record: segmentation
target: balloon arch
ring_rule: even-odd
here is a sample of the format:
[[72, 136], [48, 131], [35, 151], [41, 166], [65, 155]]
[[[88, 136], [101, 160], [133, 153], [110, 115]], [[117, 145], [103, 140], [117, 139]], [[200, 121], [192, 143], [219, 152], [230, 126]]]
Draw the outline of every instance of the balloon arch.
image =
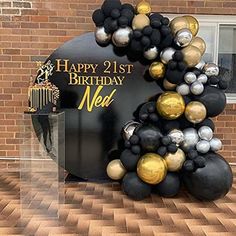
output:
[[150, 4], [145, 1], [140, 2], [135, 8], [129, 4], [121, 4], [120, 0], [105, 0], [101, 7], [93, 13], [93, 20], [96, 26], [95, 36], [98, 44], [104, 47], [112, 42], [116, 49], [126, 53], [128, 57], [149, 65], [149, 72], [146, 79], [161, 87], [164, 92], [159, 94], [140, 105], [134, 113], [134, 119], [125, 124], [122, 133], [118, 151], [119, 159], [112, 158], [107, 167], [107, 173], [110, 178], [121, 182], [123, 190], [128, 196], [136, 200], [140, 200], [147, 197], [153, 192], [165, 197], [174, 197], [179, 191], [182, 183], [193, 196], [201, 200], [214, 200], [226, 195], [232, 185], [232, 171], [227, 162], [217, 153], [222, 147], [222, 142], [214, 136], [215, 123], [208, 117], [214, 117], [222, 113], [226, 105], [226, 99], [224, 91], [227, 87], [227, 81], [219, 77], [219, 68], [216, 64], [203, 62], [202, 57], [206, 49], [206, 45], [203, 39], [197, 36], [199, 25], [198, 21], [192, 16], [178, 16], [171, 21], [166, 17], [158, 13], [152, 12]]

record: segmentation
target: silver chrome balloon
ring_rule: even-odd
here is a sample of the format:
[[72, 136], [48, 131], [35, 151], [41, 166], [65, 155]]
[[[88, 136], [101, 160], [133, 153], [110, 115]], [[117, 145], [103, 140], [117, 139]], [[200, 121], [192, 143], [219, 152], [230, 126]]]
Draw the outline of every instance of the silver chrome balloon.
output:
[[180, 85], [176, 87], [176, 91], [180, 94], [184, 96], [189, 94], [190, 92], [190, 88], [188, 84], [183, 83], [183, 84]]
[[132, 32], [132, 29], [130, 27], [126, 27], [124, 28], [120, 28], [116, 31], [113, 33], [112, 40], [113, 44], [118, 47], [125, 47], [129, 44], [130, 40], [130, 36]]
[[198, 142], [196, 146], [197, 151], [203, 154], [207, 153], [210, 149], [210, 144], [209, 142], [205, 140], [202, 140]]
[[97, 42], [97, 43], [102, 44], [106, 44], [110, 42], [111, 38], [111, 34], [107, 34], [105, 31], [105, 28], [103, 27], [97, 27], [96, 31], [95, 32], [95, 38]]
[[161, 50], [160, 56], [160, 60], [161, 58], [162, 63], [167, 64], [169, 61], [173, 59], [173, 56], [176, 51], [174, 48], [168, 47], [169, 48], [165, 48], [162, 52]]
[[123, 130], [123, 137], [125, 140], [129, 140], [132, 135], [133, 135], [134, 131], [140, 124], [141, 123], [136, 122], [132, 120], [128, 122], [124, 125]]
[[221, 140], [217, 138], [213, 138], [210, 142], [210, 147], [212, 151], [216, 152], [220, 150], [221, 150], [222, 146], [222, 144]]
[[197, 95], [199, 95], [203, 93], [204, 89], [204, 87], [202, 83], [197, 81], [195, 82], [191, 85], [190, 89], [192, 93], [192, 94]]
[[197, 79], [197, 81], [203, 84], [206, 84], [208, 80], [208, 78], [206, 74], [200, 74]]
[[181, 47], [185, 47], [189, 45], [192, 40], [193, 36], [190, 30], [185, 28], [183, 29], [182, 29], [177, 32], [174, 40], [177, 45]]
[[184, 138], [184, 142], [182, 144], [182, 149], [186, 151], [188, 151], [193, 148], [195, 147], [199, 140], [199, 137], [197, 132], [196, 129], [192, 128], [188, 128], [184, 130], [183, 129]]
[[202, 70], [206, 63], [204, 60], [202, 60], [194, 67], [199, 69]]
[[218, 76], [219, 74], [219, 68], [216, 64], [212, 63], [207, 63], [203, 68], [204, 73], [208, 76]]
[[211, 128], [207, 126], [203, 126], [198, 130], [198, 134], [200, 138], [204, 140], [209, 141], [213, 138], [213, 132]]
[[184, 139], [184, 135], [182, 131], [177, 129], [175, 129], [171, 131], [168, 135], [171, 139], [173, 143], [177, 144], [179, 146], [182, 142], [183, 144]]
[[191, 84], [197, 80], [197, 76], [192, 72], [187, 72], [184, 77], [184, 79], [187, 84]]
[[157, 55], [158, 57], [158, 50], [156, 46], [152, 46], [154, 47], [147, 49], [144, 53], [144, 57], [149, 60], [153, 60], [156, 59]]

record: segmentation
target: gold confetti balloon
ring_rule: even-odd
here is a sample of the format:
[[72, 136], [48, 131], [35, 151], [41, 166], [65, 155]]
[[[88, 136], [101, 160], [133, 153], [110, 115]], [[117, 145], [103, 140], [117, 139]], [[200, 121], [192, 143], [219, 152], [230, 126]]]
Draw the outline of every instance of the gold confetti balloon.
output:
[[154, 62], [150, 65], [149, 69], [149, 73], [153, 79], [159, 79], [164, 77], [166, 69], [165, 70], [165, 65], [161, 62]]
[[107, 165], [107, 174], [111, 179], [115, 180], [119, 180], [123, 178], [126, 172], [126, 169], [125, 168], [119, 159], [116, 159], [112, 161]]
[[175, 90], [175, 89], [177, 86], [177, 84], [170, 83], [167, 79], [164, 79], [163, 82], [163, 87], [167, 90]]
[[170, 92], [166, 92], [159, 96], [159, 97], [156, 104], [157, 110], [162, 117], [168, 120], [172, 120], [176, 119], [181, 116], [184, 112], [185, 108], [185, 104], [184, 100], [182, 96], [176, 92], [174, 92], [168, 91]]
[[142, 14], [150, 14], [151, 12], [151, 5], [146, 1], [144, 0], [139, 3], [138, 4], [136, 8], [137, 12], [137, 13]]
[[201, 60], [202, 55], [200, 50], [197, 47], [190, 45], [182, 49], [182, 52], [184, 57], [184, 61], [187, 65], [189, 67], [193, 67], [197, 65]]
[[137, 15], [133, 18], [132, 25], [133, 30], [138, 29], [136, 30], [141, 30], [145, 27], [150, 25], [150, 21], [149, 17], [144, 14], [139, 14]]
[[202, 103], [197, 101], [195, 101], [188, 103], [188, 105], [186, 107], [185, 114], [185, 118], [186, 116], [187, 120], [195, 124], [202, 122], [206, 117], [207, 113], [207, 111], [205, 107]]
[[166, 162], [168, 171], [174, 171], [172, 172], [179, 171], [181, 169], [185, 160], [186, 159], [185, 154], [181, 149], [178, 149], [176, 153], [170, 153], [166, 154], [166, 156], [164, 158]]
[[179, 30], [189, 28], [189, 24], [186, 18], [182, 17], [181, 18], [180, 16], [175, 18], [171, 21], [170, 26], [171, 30], [173, 34], [174, 36]]
[[194, 46], [200, 50], [202, 56], [205, 52], [206, 50], [206, 45], [205, 41], [201, 38], [199, 37], [195, 37], [190, 44], [190, 45]]
[[165, 161], [162, 157], [157, 154], [153, 153], [148, 153], [143, 156], [140, 159], [137, 166], [137, 173], [140, 178], [145, 182], [149, 184], [157, 184], [161, 182], [165, 177], [167, 173], [167, 167]]
[[186, 19], [187, 23], [188, 23], [188, 27], [193, 35], [194, 36], [196, 36], [199, 30], [199, 24], [198, 20], [194, 17], [189, 15], [187, 15], [182, 18]]

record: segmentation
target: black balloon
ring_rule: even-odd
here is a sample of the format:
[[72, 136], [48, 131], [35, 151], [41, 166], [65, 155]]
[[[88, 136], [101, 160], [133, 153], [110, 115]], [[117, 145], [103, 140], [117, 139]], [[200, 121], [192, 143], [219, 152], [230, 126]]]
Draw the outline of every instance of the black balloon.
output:
[[163, 197], [173, 197], [177, 195], [180, 189], [181, 184], [180, 183], [180, 178], [178, 174], [176, 173], [168, 172], [165, 178], [162, 182], [157, 185], [153, 187], [153, 191]]
[[220, 198], [226, 195], [230, 189], [232, 185], [233, 179], [232, 171], [228, 163], [218, 154], [212, 153], [208, 153], [210, 154], [205, 155], [205, 161], [206, 159], [205, 167], [199, 168], [194, 172], [190, 173], [191, 172], [184, 172], [183, 176], [183, 180], [186, 187], [189, 192], [195, 197], [200, 200], [207, 201], [215, 200]]
[[92, 17], [92, 18], [94, 22], [97, 27], [103, 26], [105, 18], [105, 17], [101, 9], [98, 9], [94, 11]]
[[222, 113], [225, 108], [226, 104], [226, 97], [224, 93], [219, 89], [215, 87], [210, 86], [206, 86], [203, 93], [199, 96], [195, 96], [195, 99], [200, 102], [204, 104], [207, 110], [207, 115], [210, 117], [214, 117]]
[[137, 166], [137, 164], [139, 160], [140, 156], [136, 154], [134, 154], [128, 149], [126, 149], [121, 153], [120, 158], [120, 159], [122, 163], [128, 172], [129, 171], [135, 171]]
[[165, 133], [167, 133], [174, 129], [179, 129], [180, 127], [180, 123], [178, 121], [174, 120], [173, 121], [163, 120], [162, 123], [162, 128]]
[[215, 128], [215, 125], [213, 121], [210, 119], [208, 118], [206, 119], [200, 123], [198, 125], [197, 123], [197, 127], [196, 125], [197, 129], [199, 129], [203, 126], [207, 126], [210, 127], [214, 132]]
[[110, 16], [112, 11], [112, 10], [117, 9], [119, 9], [120, 10], [122, 6], [120, 0], [105, 0], [101, 8], [106, 16]]
[[142, 148], [143, 151], [153, 152], [157, 151], [158, 148], [160, 144], [160, 139], [162, 136], [158, 128], [155, 127], [150, 125], [142, 125], [144, 126], [140, 126], [137, 130], [137, 135], [139, 136], [140, 140], [140, 144]]
[[133, 14], [134, 12], [134, 8], [131, 4], [127, 3], [126, 3], [122, 5], [122, 9], [127, 9], [131, 11]]
[[166, 146], [162, 146], [158, 148], [157, 153], [158, 154], [163, 157], [166, 155], [167, 151], [167, 150]]
[[150, 38], [151, 38], [152, 45], [154, 45], [158, 47], [161, 41], [161, 35], [159, 30], [156, 29], [154, 30], [153, 31]]
[[123, 191], [131, 198], [135, 200], [142, 200], [151, 195], [151, 186], [145, 183], [139, 178], [135, 172], [129, 172], [131, 173], [127, 173], [123, 179], [122, 186]]
[[166, 78], [169, 82], [175, 84], [179, 84], [183, 82], [183, 79], [186, 72], [186, 68], [184, 66], [183, 62], [174, 60], [171, 60], [167, 65]]

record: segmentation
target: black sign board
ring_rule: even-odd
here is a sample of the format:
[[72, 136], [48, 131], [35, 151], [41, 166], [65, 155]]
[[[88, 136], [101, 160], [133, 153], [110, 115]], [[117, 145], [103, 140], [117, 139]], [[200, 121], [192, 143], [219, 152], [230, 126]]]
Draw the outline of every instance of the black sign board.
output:
[[106, 168], [108, 152], [116, 147], [120, 134], [122, 128], [125, 123], [133, 118], [132, 115], [138, 105], [146, 101], [152, 96], [156, 94], [160, 91], [156, 83], [149, 83], [143, 78], [147, 67], [139, 62], [133, 62], [123, 55], [117, 55], [112, 45], [105, 47], [100, 47], [96, 42], [93, 33], [89, 33], [84, 35], [77, 37], [61, 46], [48, 58], [54, 66], [53, 72], [48, 79], [60, 89], [60, 98], [59, 105], [60, 109], [64, 110], [66, 115], [66, 164], [65, 169], [72, 174], [84, 179], [93, 180], [97, 180], [106, 178]]

